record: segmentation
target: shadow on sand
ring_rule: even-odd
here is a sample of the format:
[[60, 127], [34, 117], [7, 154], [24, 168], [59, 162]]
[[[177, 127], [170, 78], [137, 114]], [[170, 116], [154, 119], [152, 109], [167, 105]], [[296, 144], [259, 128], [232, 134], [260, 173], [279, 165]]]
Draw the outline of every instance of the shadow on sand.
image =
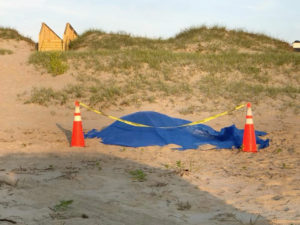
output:
[[56, 123], [56, 126], [65, 134], [66, 138], [69, 143], [69, 146], [71, 144], [72, 132], [73, 131], [63, 128], [60, 124]]
[[[172, 170], [152, 167], [130, 160], [98, 152], [92, 149], [72, 148], [72, 152], [66, 149], [61, 152], [31, 154], [33, 153], [8, 154], [0, 158], [1, 172], [0, 179], [16, 180], [14, 183], [1, 183], [0, 202], [0, 217], [12, 220], [20, 224], [66, 224], [137, 225], [147, 225], [206, 224], [247, 225], [253, 224], [258, 225], [266, 225], [272, 223], [261, 216], [242, 211], [213, 196], [208, 192], [200, 190], [195, 186], [186, 181]], [[139, 180], [132, 171], [139, 171], [146, 176], [144, 180]], [[57, 125], [69, 138], [70, 132]]]

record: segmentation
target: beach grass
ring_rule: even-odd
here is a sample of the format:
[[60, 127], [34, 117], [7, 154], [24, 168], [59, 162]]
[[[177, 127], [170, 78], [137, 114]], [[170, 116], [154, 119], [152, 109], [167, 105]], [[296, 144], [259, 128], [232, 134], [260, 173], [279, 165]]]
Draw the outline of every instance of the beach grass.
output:
[[[224, 27], [215, 26], [211, 27], [202, 26], [187, 29], [168, 39], [137, 37], [124, 33], [106, 33], [100, 30], [88, 30], [71, 43], [71, 50], [66, 52], [34, 53], [30, 57], [29, 62], [53, 75], [65, 74], [69, 72], [75, 73], [78, 84], [71, 86], [66, 84], [66, 87], [58, 91], [65, 97], [58, 100], [54, 97], [44, 99], [50, 102], [63, 103], [62, 99], [79, 98], [94, 106], [102, 107], [140, 105], [144, 102], [152, 103], [162, 98], [166, 99], [169, 103], [174, 105], [174, 99], [183, 99], [202, 103], [210, 100], [227, 101], [233, 104], [245, 101], [261, 101], [266, 98], [277, 99], [288, 98], [292, 101], [299, 98], [300, 66], [300, 55], [292, 51], [290, 45], [283, 41], [269, 37], [263, 34], [250, 33], [242, 30], [229, 30]], [[193, 105], [180, 110], [182, 114], [194, 113]], [[35, 90], [32, 94], [31, 98], [35, 99]], [[201, 95], [201, 99], [196, 97]]]

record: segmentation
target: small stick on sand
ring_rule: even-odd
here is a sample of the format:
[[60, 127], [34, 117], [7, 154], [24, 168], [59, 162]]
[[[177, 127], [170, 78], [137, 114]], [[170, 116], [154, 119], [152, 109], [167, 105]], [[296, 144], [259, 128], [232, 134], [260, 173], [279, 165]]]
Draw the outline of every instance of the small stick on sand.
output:
[[17, 222], [13, 220], [9, 219], [5, 219], [7, 218], [3, 219], [0, 219], [0, 221], [9, 222], [10, 223], [17, 224]]

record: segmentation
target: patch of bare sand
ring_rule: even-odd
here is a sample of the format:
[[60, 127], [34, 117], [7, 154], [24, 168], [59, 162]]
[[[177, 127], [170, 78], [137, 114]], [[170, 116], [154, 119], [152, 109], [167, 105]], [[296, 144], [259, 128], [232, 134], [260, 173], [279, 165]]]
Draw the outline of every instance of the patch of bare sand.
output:
[[[62, 86], [75, 79], [69, 74], [57, 77], [42, 75], [26, 62], [32, 49], [23, 42], [1, 42], [0, 44], [13, 51], [13, 55], [0, 56], [0, 77], [2, 86], [0, 90], [2, 105], [0, 115], [0, 219], [14, 220], [18, 224], [300, 224], [299, 133], [299, 118], [291, 112], [277, 111], [271, 104], [254, 106], [254, 121], [256, 129], [267, 131], [272, 145], [256, 154], [243, 153], [236, 150], [212, 150], [207, 146], [194, 150], [181, 151], [172, 150], [175, 146], [136, 148], [102, 145], [99, 140], [87, 139], [85, 148], [69, 148], [73, 117], [73, 108], [53, 106], [47, 108], [35, 105], [25, 105], [15, 97], [24, 91], [30, 91], [33, 86]], [[243, 128], [245, 115], [242, 111], [207, 123], [217, 130], [233, 123], [239, 128]], [[113, 121], [82, 109], [84, 129], [101, 128], [110, 124]], [[168, 107], [153, 104], [143, 106], [137, 110], [152, 110], [183, 118], [178, 111]], [[129, 172], [140, 168], [146, 175], [145, 182], [138, 182], [133, 179]], [[185, 119], [196, 120], [211, 115], [209, 110], [192, 115], [184, 116]], [[115, 110], [109, 113], [118, 116], [134, 112], [137, 108], [127, 108], [122, 111]], [[65, 210], [56, 208], [62, 200], [74, 200]]]

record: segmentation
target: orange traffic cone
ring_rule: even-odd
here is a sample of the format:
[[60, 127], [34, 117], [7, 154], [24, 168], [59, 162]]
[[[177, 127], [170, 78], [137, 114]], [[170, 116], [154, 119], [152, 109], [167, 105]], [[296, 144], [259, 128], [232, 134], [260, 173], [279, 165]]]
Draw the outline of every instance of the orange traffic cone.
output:
[[246, 152], [257, 152], [256, 140], [254, 127], [253, 120], [252, 112], [251, 107], [251, 103], [248, 103], [247, 106], [247, 110], [246, 121], [244, 130], [243, 141], [243, 151]]
[[82, 127], [82, 123], [80, 111], [80, 106], [78, 101], [75, 101], [75, 109], [73, 125], [72, 138], [71, 143], [71, 147], [83, 147], [85, 146], [84, 139], [83, 131]]

